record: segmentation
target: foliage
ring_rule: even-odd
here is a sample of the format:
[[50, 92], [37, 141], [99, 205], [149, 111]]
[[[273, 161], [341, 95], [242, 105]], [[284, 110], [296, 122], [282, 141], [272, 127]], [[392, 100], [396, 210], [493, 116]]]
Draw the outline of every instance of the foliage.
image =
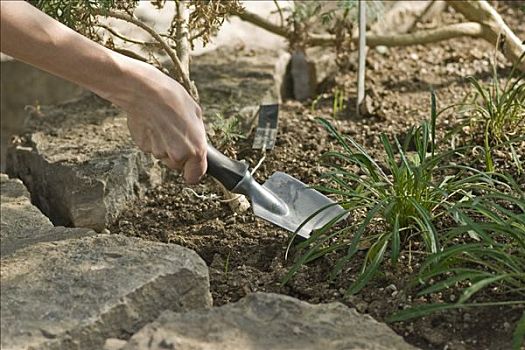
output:
[[[385, 164], [379, 164], [365, 149], [349, 136], [342, 136], [324, 119], [319, 120], [336, 139], [342, 147], [343, 151], [332, 151], [324, 154], [324, 158], [329, 160], [333, 170], [324, 176], [330, 181], [328, 185], [317, 187], [322, 191], [338, 195], [344, 199], [339, 203], [353, 216], [365, 216], [361, 223], [335, 230], [329, 234], [325, 234], [335, 223], [327, 225], [298, 247], [305, 253], [300, 256], [287, 276], [286, 281], [304, 264], [331, 252], [345, 250], [346, 254], [340, 258], [331, 274], [331, 278], [336, 277], [348, 261], [356, 256], [359, 246], [369, 246], [361, 273], [355, 282], [350, 286], [348, 293], [357, 293], [374, 276], [387, 254], [387, 247], [390, 246], [390, 258], [395, 264], [406, 241], [421, 238], [428, 253], [437, 253], [440, 249], [440, 238], [435, 223], [440, 218], [450, 215], [450, 208], [457, 202], [467, 201], [479, 192], [489, 190], [496, 184], [504, 186], [503, 182], [490, 175], [465, 166], [446, 164], [455, 151], [437, 152], [435, 137], [435, 127], [437, 114], [434, 94], [432, 94], [431, 121], [425, 121], [416, 129], [411, 129], [402, 144], [394, 137], [394, 147], [385, 134], [380, 136], [386, 156]], [[409, 152], [408, 148], [413, 143], [416, 152]], [[377, 232], [365, 236], [366, 231]]]
[[468, 125], [475, 139], [482, 139], [484, 151], [486, 170], [494, 171], [493, 149], [503, 143], [507, 142], [518, 170], [522, 169], [521, 162], [517, 156], [511, 142], [513, 137], [525, 134], [525, 73], [519, 71], [517, 67], [524, 58], [525, 54], [523, 54], [513, 68], [507, 81], [503, 85], [499, 79], [495, 61], [493, 65], [493, 73], [492, 82], [485, 84], [473, 77], [467, 77], [474, 91], [465, 103], [460, 104], [466, 116], [461, 125]]
[[[455, 308], [476, 307], [502, 305], [525, 305], [525, 194], [515, 185], [514, 190], [517, 195], [495, 191], [464, 202], [458, 203], [451, 209], [459, 225], [450, 229], [442, 238], [444, 245], [442, 250], [427, 257], [420, 270], [417, 279], [423, 288], [417, 295], [429, 295], [435, 293], [444, 293], [450, 288], [461, 289], [461, 295], [455, 304], [446, 303], [430, 304], [413, 307], [402, 311], [391, 317], [390, 321], [401, 321], [438, 311]], [[469, 302], [481, 290], [490, 290], [498, 295], [498, 300], [486, 302]], [[525, 326], [525, 315], [518, 323], [514, 337], [514, 349], [519, 349], [523, 341], [523, 330]]]
[[346, 99], [344, 92], [344, 90], [336, 88], [337, 89], [334, 89], [333, 112], [333, 117], [336, 118], [340, 112], [344, 111], [345, 107]]
[[224, 22], [229, 16], [242, 10], [242, 7], [239, 1], [209, 0], [190, 0], [187, 5], [191, 12], [189, 17], [188, 28], [190, 31], [190, 41], [193, 46], [194, 40], [199, 38], [202, 39], [204, 45], [208, 44], [212, 35], [215, 35]]
[[[31, 3], [49, 15], [92, 39], [100, 41], [101, 37], [97, 30], [98, 21], [96, 15], [104, 15], [111, 11], [123, 12], [131, 16], [139, 3], [139, 0], [30, 0]], [[187, 23], [180, 23], [175, 14], [167, 32], [163, 35], [170, 45], [174, 45], [177, 26], [184, 26], [189, 32], [189, 39], [192, 44], [197, 39], [202, 39], [204, 45], [208, 43], [211, 36], [215, 34], [228, 16], [242, 10], [239, 0], [226, 1], [216, 0], [189, 0], [183, 2], [190, 12]], [[150, 0], [151, 4], [160, 10], [165, 8], [167, 2], [163, 0]]]
[[113, 0], [78, 0], [74, 1], [70, 0], [30, 0], [29, 2], [33, 5], [57, 20], [85, 35], [93, 39], [97, 39], [95, 28], [95, 24], [97, 23], [96, 16], [99, 11], [107, 12], [114, 9], [119, 10], [123, 10], [129, 13], [137, 6], [138, 0], [119, 1]]
[[[289, 33], [293, 33], [291, 42], [291, 46], [303, 47], [307, 38], [308, 32], [307, 28], [316, 27], [316, 32], [323, 31], [334, 34], [338, 37], [336, 48], [339, 49], [345, 44], [345, 40], [351, 37], [353, 26], [357, 18], [357, 0], [341, 0], [333, 2], [319, 1], [295, 1], [293, 8], [284, 9], [289, 12], [284, 25]], [[379, 0], [366, 1], [368, 18], [375, 19], [383, 12], [383, 3]], [[277, 11], [282, 12], [279, 7]]]
[[[189, 76], [189, 53], [188, 46], [193, 44], [196, 39], [202, 39], [204, 45], [208, 43], [211, 35], [214, 35], [227, 16], [242, 10], [239, 0], [224, 1], [218, 0], [194, 0], [167, 2], [163, 0], [149, 0], [151, 4], [159, 10], [165, 9], [166, 4], [173, 5], [173, 15], [170, 26], [165, 33], [159, 32], [144, 21], [134, 16], [134, 12], [140, 1], [135, 0], [31, 0], [34, 5], [65, 24], [94, 40], [105, 44], [108, 48], [156, 66], [179, 81], [194, 99], [198, 100], [198, 91]], [[147, 32], [153, 40], [147, 41], [141, 41], [118, 33], [116, 29], [98, 22], [100, 16], [113, 17], [130, 23]], [[161, 62], [160, 56], [163, 52], [172, 60], [174, 68], [170, 71]], [[115, 43], [115, 37], [127, 44], [139, 45], [141, 50], [129, 50], [123, 47], [122, 42]]]
[[219, 149], [224, 150], [231, 147], [233, 145], [240, 139], [244, 139], [245, 137], [242, 133], [240, 125], [240, 121], [238, 117], [234, 116], [229, 118], [225, 118], [221, 113], [217, 113], [215, 118], [211, 126], [212, 134], [214, 141], [214, 143]]

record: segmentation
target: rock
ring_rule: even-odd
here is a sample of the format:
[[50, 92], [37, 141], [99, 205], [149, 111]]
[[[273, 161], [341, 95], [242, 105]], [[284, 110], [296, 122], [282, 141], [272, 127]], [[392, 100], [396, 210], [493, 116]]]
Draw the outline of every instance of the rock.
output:
[[229, 117], [253, 107], [258, 108], [260, 104], [280, 103], [282, 99], [281, 92], [285, 71], [284, 67], [289, 55], [269, 50], [254, 50], [246, 51], [221, 48], [206, 54], [192, 58], [191, 67], [192, 78], [198, 86], [200, 98], [203, 107], [204, 119], [210, 124], [217, 113], [221, 113], [225, 117]]
[[296, 51], [292, 53], [290, 64], [290, 69], [293, 85], [293, 94], [295, 98], [300, 101], [306, 100], [315, 96], [317, 83], [316, 74], [316, 67], [314, 63], [308, 59], [304, 51]]
[[93, 95], [60, 105], [42, 108], [43, 117], [32, 119], [30, 124], [31, 132], [27, 134], [25, 142], [9, 152], [6, 171], [12, 176], [21, 178], [27, 186], [32, 195], [34, 203], [57, 225], [91, 228], [100, 231], [110, 224], [129, 203], [142, 195], [145, 188], [158, 184], [162, 181], [162, 170], [152, 156], [144, 154], [133, 144], [127, 128], [125, 115], [105, 101]]
[[1, 197], [0, 197], [2, 217], [1, 216], [0, 237], [3, 239], [9, 237], [14, 237], [26, 233], [27, 229], [42, 228], [49, 228], [53, 226], [50, 220], [40, 212], [40, 210], [31, 204], [30, 195], [23, 183], [18, 179], [9, 179], [6, 174], [0, 174], [0, 185]]
[[4, 172], [8, 144], [12, 135], [19, 134], [25, 130], [29, 109], [38, 110], [40, 105], [62, 102], [66, 100], [80, 96], [84, 90], [78, 86], [21, 62], [2, 54], [1, 58], [0, 93], [1, 97], [0, 112], [1, 117], [0, 156], [0, 169]]
[[263, 293], [249, 294], [238, 302], [207, 310], [199, 310], [182, 313], [165, 312], [156, 320], [143, 328], [131, 338], [123, 349], [130, 350], [138, 349], [217, 350], [248, 349], [252, 350], [335, 349], [386, 349], [415, 349], [384, 324], [379, 323], [369, 316], [360, 314], [339, 303], [312, 305], [287, 296]]
[[104, 344], [103, 350], [121, 350], [127, 343], [125, 340], [114, 338], [107, 338]]
[[382, 45], [379, 45], [375, 47], [375, 49], [379, 54], [384, 55], [388, 54], [389, 50], [390, 49], [386, 46]]
[[1, 205], [0, 206], [1, 213], [0, 236], [0, 255], [4, 257], [24, 247], [38, 242], [60, 240], [75, 237], [80, 237], [92, 234], [92, 231], [85, 229], [73, 229], [61, 227], [54, 227], [49, 219], [41, 213], [39, 209], [30, 203], [30, 195], [23, 183], [18, 179], [10, 179], [4, 174], [0, 174]]
[[208, 274], [206, 266], [196, 253], [179, 246], [146, 241], [114, 235], [99, 235], [90, 237], [35, 244], [20, 250], [1, 260], [1, 349], [101, 349], [108, 338], [125, 338], [153, 320], [164, 310], [180, 311], [211, 306]]

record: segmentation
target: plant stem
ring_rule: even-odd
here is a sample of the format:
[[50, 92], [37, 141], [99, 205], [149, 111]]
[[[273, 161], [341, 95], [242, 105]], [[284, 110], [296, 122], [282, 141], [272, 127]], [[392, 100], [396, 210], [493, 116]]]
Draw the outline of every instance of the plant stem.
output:
[[198, 101], [198, 93], [195, 86], [183, 69], [183, 66], [176, 53], [156, 31], [136, 18], [129, 15], [113, 11], [98, 10], [94, 12], [98, 15], [115, 18], [131, 23], [141, 28], [153, 37], [160, 45], [173, 62], [175, 70], [180, 82], [195, 100]]

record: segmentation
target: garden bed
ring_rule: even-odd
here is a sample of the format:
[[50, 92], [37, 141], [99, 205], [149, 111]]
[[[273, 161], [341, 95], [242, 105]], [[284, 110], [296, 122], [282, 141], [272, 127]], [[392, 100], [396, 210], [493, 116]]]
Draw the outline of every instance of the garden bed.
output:
[[[209, 178], [190, 190], [175, 173], [163, 185], [147, 193], [145, 198], [121, 215], [109, 231], [153, 240], [179, 244], [195, 250], [209, 266], [214, 305], [221, 305], [236, 301], [250, 292], [261, 291], [282, 293], [313, 303], [339, 301], [379, 320], [384, 320], [393, 313], [408, 306], [429, 302], [454, 302], [459, 297], [454, 287], [430, 301], [404, 290], [409, 281], [408, 277], [421, 263], [416, 241], [409, 249], [402, 250], [398, 264], [385, 263], [378, 276], [356, 295], [349, 296], [344, 293], [360, 270], [366, 247], [346, 266], [342, 275], [332, 283], [325, 279], [334, 264], [335, 255], [327, 255], [302, 268], [285, 286], [280, 283], [293, 264], [294, 248], [286, 261], [285, 254], [291, 236], [281, 229], [254, 217], [251, 213], [234, 214], [228, 205], [212, 195], [220, 193]], [[372, 115], [359, 120], [343, 113], [334, 116], [332, 108], [333, 92], [337, 89], [347, 96], [355, 94], [356, 73], [351, 69], [344, 71], [326, 85], [327, 93], [313, 106], [308, 103], [286, 102], [281, 106], [279, 132], [275, 149], [269, 152], [255, 176], [262, 182], [276, 171], [283, 171], [308, 184], [319, 184], [321, 174], [327, 170], [320, 159], [322, 153], [336, 147], [334, 141], [315, 118], [327, 118], [343, 134], [352, 136], [375, 157], [382, 159], [384, 155], [379, 135], [385, 133], [390, 136], [406, 134], [408, 128], [430, 117], [430, 89], [436, 90], [438, 108], [458, 103], [471, 88], [464, 77], [471, 75], [482, 81], [489, 81], [492, 73], [489, 62], [494, 49], [484, 41], [464, 38], [433, 45], [391, 49], [382, 54], [375, 50], [369, 51], [367, 81], [372, 103]], [[524, 310], [524, 306], [478, 308], [440, 313], [409, 321], [390, 324], [394, 330], [411, 343], [424, 349], [510, 349], [513, 329]], [[253, 167], [263, 155], [259, 151], [251, 149], [253, 134], [245, 140], [239, 140], [234, 147], [238, 159], [246, 159]], [[515, 8], [500, 8], [501, 13], [520, 37], [525, 36], [524, 13]], [[438, 140], [457, 123], [455, 114], [441, 115], [437, 122]], [[503, 80], [510, 73], [509, 65], [502, 58], [499, 69]], [[476, 300], [497, 300], [498, 294], [483, 291]], [[515, 172], [514, 177], [525, 187], [525, 178]], [[447, 141], [439, 144], [440, 149], [450, 147]], [[461, 133], [460, 137], [466, 138], [469, 134]], [[495, 159], [501, 163], [509, 160]]]

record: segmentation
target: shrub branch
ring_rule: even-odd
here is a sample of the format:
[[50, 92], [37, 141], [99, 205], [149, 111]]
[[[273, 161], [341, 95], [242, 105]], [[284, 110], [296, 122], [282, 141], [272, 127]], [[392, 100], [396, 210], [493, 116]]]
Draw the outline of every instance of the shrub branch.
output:
[[170, 58], [172, 60], [176, 74], [180, 82], [196, 101], [198, 101], [198, 93], [194, 84], [184, 70], [182, 62], [179, 59], [176, 52], [170, 46], [154, 29], [132, 16], [114, 11], [108, 11], [100, 10], [95, 12], [97, 15], [115, 18], [131, 23], [139, 27], [148, 33], [155, 39]]
[[[433, 43], [440, 41], [466, 36], [470, 37], [481, 38], [496, 46], [499, 34], [505, 37], [504, 44], [500, 47], [507, 58], [512, 62], [517, 62], [520, 56], [525, 50], [525, 46], [507, 25], [493, 7], [485, 1], [447, 1], [448, 4], [467, 18], [469, 22], [453, 24], [430, 30], [423, 30], [405, 34], [385, 35], [377, 35], [366, 32], [367, 46], [372, 48], [378, 46], [404, 46]], [[277, 25], [254, 13], [244, 10], [235, 13], [240, 19], [251, 23], [289, 40], [293, 40], [293, 34], [283, 26]], [[305, 43], [309, 46], [332, 46], [337, 44], [338, 37], [331, 34], [320, 34], [308, 33]], [[354, 44], [358, 44], [358, 37], [354, 37], [349, 40]], [[519, 65], [520, 70], [525, 70], [525, 61]]]

